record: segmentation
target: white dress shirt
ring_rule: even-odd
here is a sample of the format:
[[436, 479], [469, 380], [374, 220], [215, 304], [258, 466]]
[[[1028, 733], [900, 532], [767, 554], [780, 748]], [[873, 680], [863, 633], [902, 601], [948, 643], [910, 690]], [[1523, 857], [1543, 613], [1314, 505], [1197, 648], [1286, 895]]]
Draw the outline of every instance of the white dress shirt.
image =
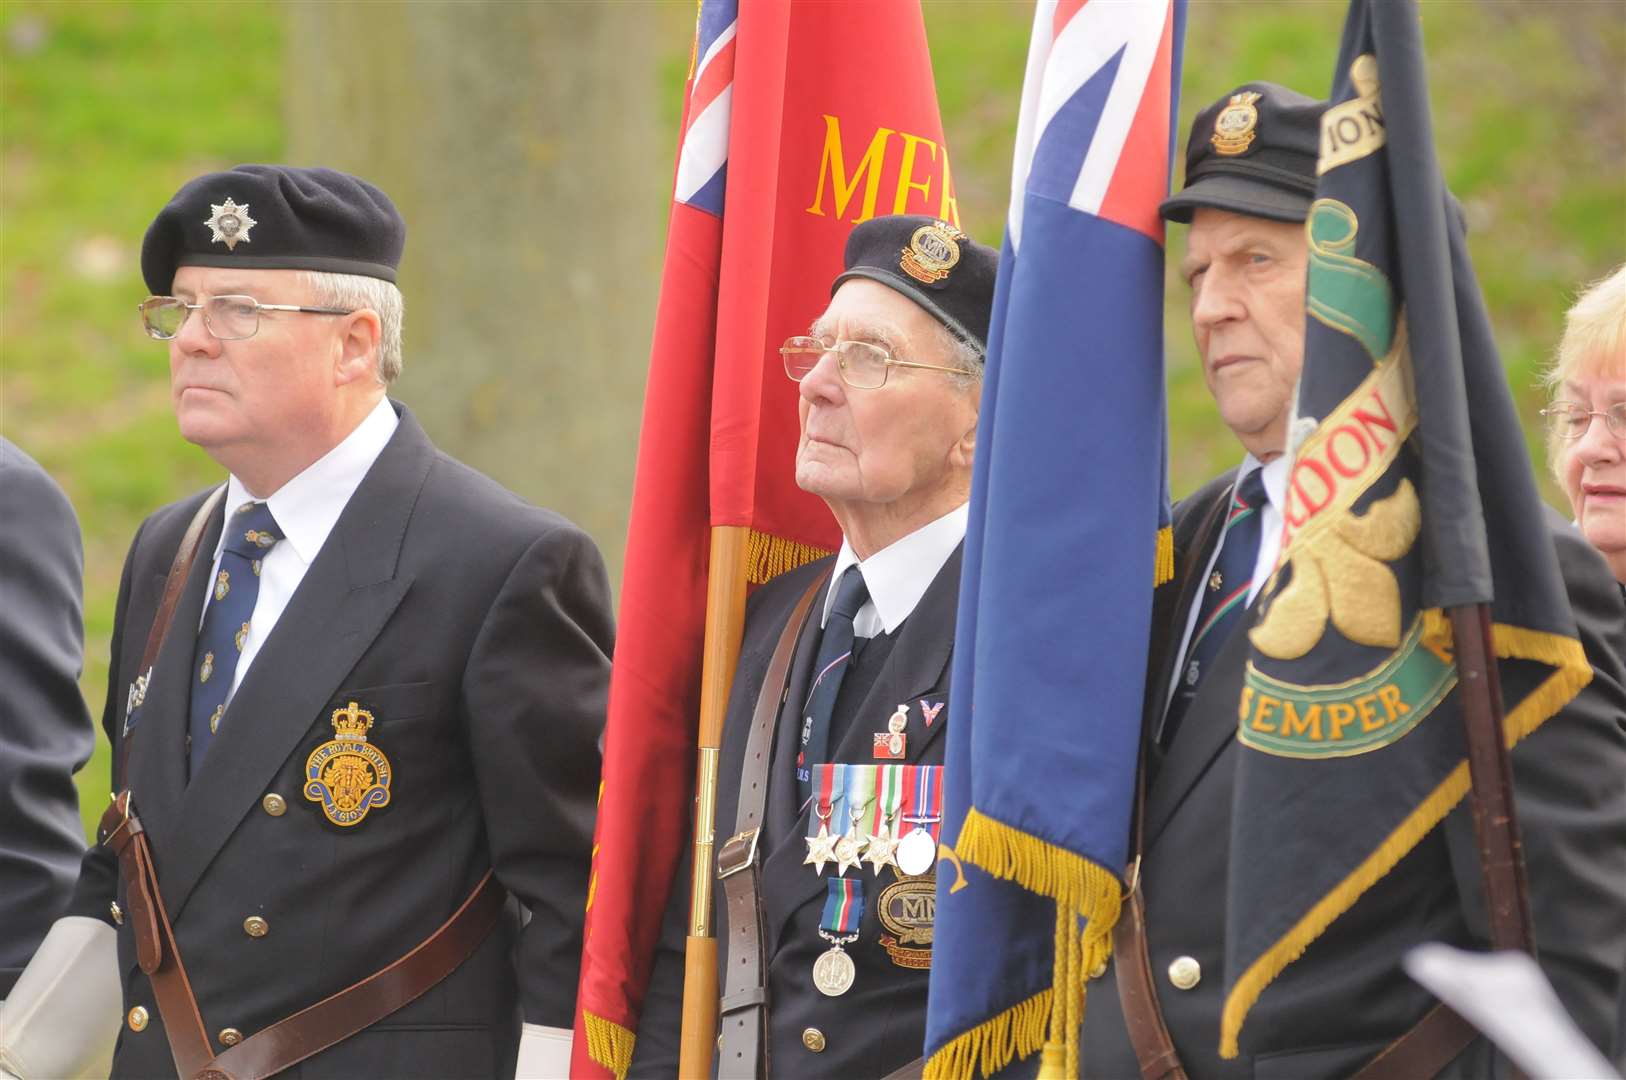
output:
[[[1285, 489], [1293, 459], [1284, 453], [1263, 466], [1250, 452], [1239, 467], [1231, 492], [1249, 473], [1262, 468], [1262, 479], [1267, 499], [1260, 518], [1260, 545], [1247, 598], [1247, 607], [1251, 605], [1274, 569], [1280, 551], [1283, 523], [1281, 508], [1285, 500]], [[1199, 602], [1194, 602], [1187, 616], [1175, 671], [1183, 670], [1185, 658], [1201, 607], [1199, 591]], [[1204, 580], [1212, 573], [1220, 552], [1221, 544], [1215, 544], [1203, 573]], [[1177, 678], [1170, 681], [1166, 706], [1179, 684]]]
[[[387, 398], [381, 398], [377, 405], [343, 441], [264, 500], [284, 536], [262, 559], [259, 590], [250, 624], [227, 696], [228, 704], [294, 594], [348, 502], [400, 423]], [[234, 474], [229, 480], [224, 504], [228, 517], [246, 503], [257, 501]], [[209, 581], [217, 574], [226, 536], [224, 528], [216, 547]]]
[[[969, 513], [968, 503], [962, 505], [861, 561], [845, 538], [833, 568], [832, 581], [838, 581], [849, 565], [859, 566], [870, 597], [854, 616], [854, 632], [856, 637], [871, 638], [883, 632], [891, 635], [912, 612], [965, 534]], [[826, 625], [835, 597], [835, 589], [829, 589], [825, 597], [820, 626]]]

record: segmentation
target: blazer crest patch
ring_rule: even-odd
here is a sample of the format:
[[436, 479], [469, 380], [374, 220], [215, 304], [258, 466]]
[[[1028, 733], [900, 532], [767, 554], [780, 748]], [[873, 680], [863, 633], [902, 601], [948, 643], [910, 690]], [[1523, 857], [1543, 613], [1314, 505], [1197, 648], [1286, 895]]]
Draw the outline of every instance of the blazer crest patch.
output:
[[331, 721], [336, 737], [322, 744], [311, 753], [306, 762], [304, 796], [308, 800], [319, 804], [328, 820], [337, 826], [350, 827], [360, 823], [373, 808], [389, 805], [393, 771], [390, 762], [382, 752], [368, 741], [367, 733], [374, 723], [373, 714], [352, 701], [345, 707], [333, 711]]

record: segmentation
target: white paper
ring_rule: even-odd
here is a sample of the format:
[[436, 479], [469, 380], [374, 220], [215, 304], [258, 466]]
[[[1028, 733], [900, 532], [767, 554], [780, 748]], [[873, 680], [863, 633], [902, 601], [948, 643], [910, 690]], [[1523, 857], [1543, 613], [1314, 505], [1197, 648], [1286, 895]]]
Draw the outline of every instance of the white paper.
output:
[[1439, 944], [1426, 944], [1410, 950], [1404, 959], [1404, 968], [1412, 977], [1490, 1039], [1533, 1080], [1622, 1080], [1600, 1052], [1587, 1040], [1564, 1009], [1541, 970], [1530, 956], [1519, 952], [1470, 952]]

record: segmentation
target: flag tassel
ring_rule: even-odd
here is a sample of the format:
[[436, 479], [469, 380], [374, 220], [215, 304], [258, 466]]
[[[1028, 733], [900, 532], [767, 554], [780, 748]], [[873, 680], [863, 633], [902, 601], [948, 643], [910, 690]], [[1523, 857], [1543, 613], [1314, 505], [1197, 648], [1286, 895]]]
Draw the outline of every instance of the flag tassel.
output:
[[750, 530], [746, 542], [746, 581], [751, 584], [761, 584], [777, 576], [828, 555], [829, 551], [782, 537]]
[[930, 1056], [924, 1067], [923, 1080], [969, 1080], [978, 1075], [993, 1075], [1015, 1060], [1029, 1057], [1044, 1045], [1047, 1025], [1052, 1009], [1053, 990], [1045, 989], [1038, 994], [1007, 1009], [952, 1039]]
[[1156, 539], [1156, 550], [1154, 580], [1154, 588], [1173, 580], [1175, 569], [1172, 525], [1159, 528]]
[[624, 1080], [630, 1068], [635, 1042], [635, 1033], [624, 1026], [584, 1010], [583, 1017], [589, 1055], [595, 1062], [614, 1073], [618, 1080]]

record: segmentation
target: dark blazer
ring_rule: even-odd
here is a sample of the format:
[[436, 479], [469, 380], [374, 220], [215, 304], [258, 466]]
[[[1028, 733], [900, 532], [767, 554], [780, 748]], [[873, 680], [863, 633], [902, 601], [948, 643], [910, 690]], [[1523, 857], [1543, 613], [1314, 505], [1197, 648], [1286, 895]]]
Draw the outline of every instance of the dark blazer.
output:
[[[1239, 627], [1206, 678], [1166, 756], [1150, 747], [1142, 868], [1152, 972], [1171, 1035], [1190, 1077], [1308, 1080], [1346, 1076], [1413, 1025], [1434, 1002], [1398, 965], [1408, 947], [1431, 940], [1485, 949], [1489, 939], [1470, 811], [1464, 802], [1264, 991], [1243, 1028], [1240, 1057], [1226, 1062], [1217, 1055], [1224, 986], [1223, 959], [1236, 717], [1247, 644]], [[1541, 963], [1567, 1008], [1594, 1043], [1609, 1047], [1616, 988], [1626, 951], [1626, 675], [1626, 625], [1618, 596], [1598, 555], [1555, 516], [1551, 530], [1583, 644], [1596, 669], [1593, 681], [1573, 702], [1520, 744], [1511, 755]], [[1154, 648], [1146, 714], [1148, 732], [1158, 728], [1185, 622], [1214, 545], [1232, 477], [1225, 475], [1178, 505], [1175, 517], [1176, 565], [1184, 576], [1160, 595], [1153, 622], [1163, 636]], [[1138, 1074], [1118, 998], [1115, 962], [1104, 977], [1089, 984], [1083, 1039], [1084, 1075], [1133, 1078]], [[1442, 1076], [1492, 1076], [1487, 1045], [1480, 1039]], [[1180, 955], [1198, 960], [1202, 979], [1192, 990], [1174, 989], [1166, 971]]]
[[[153, 846], [159, 883], [207, 1032], [233, 1027], [247, 1036], [382, 968], [431, 935], [491, 867], [513, 896], [499, 928], [448, 978], [385, 1020], [288, 1071], [287, 1077], [485, 1077], [511, 1073], [521, 1021], [571, 1027], [613, 630], [605, 570], [591, 539], [560, 516], [534, 507], [435, 449], [411, 414], [398, 405], [401, 424], [350, 500], [234, 696], [204, 763], [188, 783], [184, 741], [194, 642], [222, 516], [217, 510], [127, 737], [125, 703], [170, 561], [203, 493], [162, 509], [146, 520], [133, 543], [120, 589], [104, 724], [113, 743], [131, 742], [126, 781]], [[351, 827], [335, 827], [302, 791], [306, 757], [335, 735], [330, 715], [352, 700], [374, 714], [369, 740], [394, 766], [390, 802]], [[125, 925], [118, 940], [126, 1009], [142, 1004], [153, 1018], [144, 1031], [122, 1030], [112, 1066], [115, 1077], [174, 1075], [172, 1061], [150, 983], [137, 967], [132, 931]], [[87, 854], [72, 912], [107, 918], [115, 892], [125, 902], [111, 857], [100, 847]], [[251, 938], [243, 925], [249, 915], [267, 920], [269, 933]]]
[[[852, 987], [843, 997], [826, 997], [812, 985], [813, 962], [830, 947], [818, 934], [830, 866], [822, 876], [805, 864], [805, 819], [798, 811], [793, 765], [798, 743], [797, 703], [805, 699], [818, 646], [822, 589], [799, 636], [788, 679], [787, 703], [777, 723], [761, 847], [761, 897], [769, 960], [770, 1076], [878, 1077], [921, 1056], [929, 969], [898, 966], [883, 946], [877, 901], [883, 888], [897, 879], [891, 867], [877, 877], [867, 863], [848, 874], [863, 873], [866, 903], [857, 941], [847, 947], [858, 972]], [[877, 680], [849, 722], [832, 758], [837, 762], [874, 764], [873, 738], [900, 703], [908, 703], [907, 764], [942, 764], [948, 709], [928, 726], [918, 702], [927, 698], [933, 706], [947, 701], [962, 549], [957, 547], [904, 623]], [[719, 755], [717, 834], [724, 837], [734, 832], [749, 724], [771, 655], [797, 601], [816, 578], [829, 574], [831, 557], [776, 577], [752, 595]], [[661, 944], [635, 1043], [634, 1076], [676, 1076], [683, 975], [683, 936], [689, 904], [689, 865], [686, 860], [674, 882]], [[727, 971], [726, 919], [719, 889], [713, 907], [720, 973]], [[824, 1036], [823, 1050], [813, 1051], [803, 1041], [810, 1027]]]
[[83, 661], [83, 557], [80, 529], [69, 500], [47, 473], [10, 441], [0, 438], [0, 1000], [6, 997], [71, 892], [85, 844], [73, 774], [88, 760], [94, 745], [94, 726], [77, 683]]

